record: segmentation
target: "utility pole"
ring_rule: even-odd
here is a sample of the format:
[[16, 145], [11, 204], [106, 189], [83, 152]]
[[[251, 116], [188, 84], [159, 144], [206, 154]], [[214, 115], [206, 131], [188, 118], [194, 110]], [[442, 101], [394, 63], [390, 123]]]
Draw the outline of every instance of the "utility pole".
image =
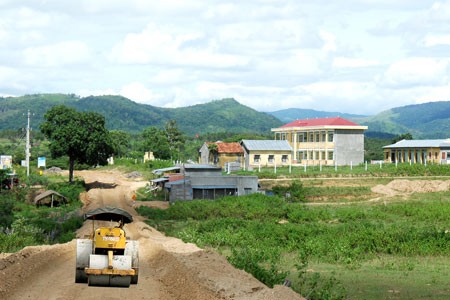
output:
[[25, 152], [26, 158], [27, 176], [28, 178], [29, 174], [29, 170], [30, 154], [30, 112], [28, 109], [27, 117], [27, 121], [26, 138], [26, 148]]

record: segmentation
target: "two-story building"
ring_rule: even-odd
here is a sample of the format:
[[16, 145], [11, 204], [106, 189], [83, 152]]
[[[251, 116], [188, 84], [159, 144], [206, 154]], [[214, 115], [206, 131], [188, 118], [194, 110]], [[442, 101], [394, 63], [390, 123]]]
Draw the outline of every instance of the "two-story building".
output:
[[311, 165], [356, 165], [364, 162], [364, 131], [369, 128], [366, 126], [362, 126], [340, 117], [332, 118], [321, 118], [301, 120], [297, 120], [274, 129], [270, 130], [275, 133], [275, 140], [287, 140], [293, 149], [292, 155], [293, 163]]

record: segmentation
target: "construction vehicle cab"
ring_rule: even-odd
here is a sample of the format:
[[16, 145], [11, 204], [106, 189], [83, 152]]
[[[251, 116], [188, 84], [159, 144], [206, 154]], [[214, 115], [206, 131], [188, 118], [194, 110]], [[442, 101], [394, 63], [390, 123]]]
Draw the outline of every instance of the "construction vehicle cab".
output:
[[[103, 207], [87, 212], [84, 216], [84, 220], [92, 220], [92, 233], [89, 239], [77, 239], [77, 256], [75, 282], [80, 283], [87, 283], [91, 286], [108, 286], [129, 287], [130, 284], [136, 284], [138, 280], [138, 250], [139, 246], [138, 242], [127, 239], [125, 231], [123, 229], [123, 225], [127, 223], [131, 223], [133, 219], [129, 213], [121, 209], [113, 207]], [[102, 226], [95, 228], [97, 221], [107, 221], [110, 226]]]

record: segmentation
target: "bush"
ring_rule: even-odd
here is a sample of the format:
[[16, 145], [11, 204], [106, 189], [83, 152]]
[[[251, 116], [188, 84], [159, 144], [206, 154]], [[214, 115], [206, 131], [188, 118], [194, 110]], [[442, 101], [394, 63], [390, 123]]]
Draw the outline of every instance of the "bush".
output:
[[283, 186], [277, 185], [272, 188], [272, 192], [273, 191], [275, 195], [277, 195], [281, 197], [285, 197], [287, 201], [294, 202], [305, 202], [306, 200], [305, 194], [305, 190], [302, 183], [296, 180], [291, 182], [289, 186]]

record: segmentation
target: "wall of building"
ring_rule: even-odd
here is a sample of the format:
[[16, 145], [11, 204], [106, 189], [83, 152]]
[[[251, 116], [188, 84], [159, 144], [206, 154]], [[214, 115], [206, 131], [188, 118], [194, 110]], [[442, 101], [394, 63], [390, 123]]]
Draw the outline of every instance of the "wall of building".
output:
[[231, 162], [238, 162], [242, 164], [243, 162], [243, 158], [241, 155], [233, 154], [219, 154], [219, 163], [220, 167], [224, 167], [226, 163]]
[[200, 154], [199, 159], [199, 163], [202, 164], [209, 164], [209, 150], [206, 143], [204, 143], [200, 149], [199, 152]]
[[[253, 168], [261, 166], [265, 167], [266, 166], [289, 166], [291, 163], [291, 158], [292, 154], [291, 151], [251, 151], [246, 154], [245, 158], [246, 162], [246, 168], [252, 167]], [[259, 155], [259, 161], [255, 161], [255, 155]], [[283, 155], [285, 159], [283, 162]], [[271, 155], [273, 156], [270, 161]]]
[[[390, 148], [384, 150], [384, 161], [392, 163], [398, 162], [399, 163], [420, 163], [418, 164], [432, 163], [436, 164], [447, 163], [447, 159], [444, 159], [443, 158], [443, 152], [446, 151], [439, 148]], [[446, 158], [448, 157], [445, 155]]]
[[337, 165], [349, 165], [351, 164], [356, 165], [364, 162], [364, 137], [363, 130], [335, 130], [334, 139], [334, 160]]
[[231, 190], [237, 189], [237, 195], [245, 195], [255, 193], [258, 191], [258, 176], [196, 176], [194, 177], [186, 177], [185, 183], [181, 184], [172, 185], [170, 191], [169, 200], [172, 204], [177, 201], [186, 201], [193, 200], [193, 188], [200, 189], [206, 189], [210, 190], [214, 188], [220, 190], [225, 188]]

